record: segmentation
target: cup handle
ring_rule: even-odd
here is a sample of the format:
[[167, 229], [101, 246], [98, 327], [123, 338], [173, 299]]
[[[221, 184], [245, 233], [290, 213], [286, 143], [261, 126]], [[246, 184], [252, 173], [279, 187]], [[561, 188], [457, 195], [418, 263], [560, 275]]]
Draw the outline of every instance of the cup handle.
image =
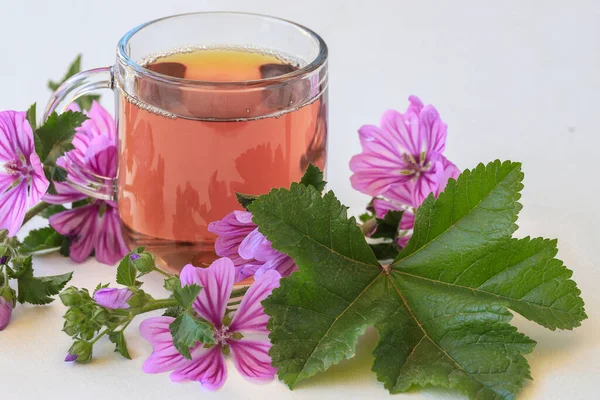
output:
[[[46, 108], [43, 119], [45, 121], [54, 111], [61, 113], [65, 111], [70, 104], [78, 98], [91, 92], [101, 89], [114, 89], [114, 76], [112, 67], [102, 67], [81, 72], [73, 76], [64, 82], [55, 92], [52, 96]], [[74, 187], [83, 193], [95, 198], [103, 200], [116, 200], [116, 188], [115, 179], [111, 177], [106, 177], [95, 174], [90, 171], [78, 170], [69, 175], [67, 181]]]

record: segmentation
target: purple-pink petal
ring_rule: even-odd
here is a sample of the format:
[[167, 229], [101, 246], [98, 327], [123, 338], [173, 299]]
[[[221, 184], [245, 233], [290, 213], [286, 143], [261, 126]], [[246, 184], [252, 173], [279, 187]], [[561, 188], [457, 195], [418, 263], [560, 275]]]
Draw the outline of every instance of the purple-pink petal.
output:
[[155, 374], [174, 370], [183, 366], [188, 362], [183, 355], [180, 354], [173, 344], [172, 337], [169, 327], [174, 320], [172, 317], [153, 317], [145, 320], [141, 323], [139, 328], [141, 336], [147, 340], [153, 346], [153, 352], [149, 358], [143, 363], [142, 370], [146, 373]]
[[126, 244], [122, 235], [120, 221], [117, 209], [107, 203], [105, 211], [95, 226], [97, 230], [96, 235], [95, 251], [96, 259], [101, 262], [108, 265], [113, 265], [125, 256], [128, 251]]
[[460, 169], [454, 164], [444, 157], [442, 155], [440, 158], [440, 162], [442, 166], [442, 171], [439, 176], [438, 181], [439, 179], [438, 186], [435, 193], [436, 197], [443, 191], [444, 191], [449, 179], [457, 179], [460, 174]]
[[40, 201], [48, 189], [49, 185], [49, 182], [45, 175], [41, 162], [38, 155], [35, 153], [30, 154], [30, 165], [32, 166], [33, 170], [31, 174], [31, 183], [29, 193], [29, 207], [32, 207]]
[[4, 330], [8, 325], [10, 321], [13, 309], [13, 302], [5, 299], [4, 297], [0, 296], [0, 331]]
[[85, 206], [79, 207], [52, 215], [49, 219], [50, 225], [58, 232], [71, 238], [70, 253], [71, 259], [77, 262], [82, 262], [89, 257], [94, 248], [97, 238], [97, 232], [96, 228], [98, 213], [98, 208], [96, 204], [91, 204]]
[[107, 177], [111, 178], [116, 176], [117, 170], [117, 153], [116, 144], [113, 139], [106, 136], [96, 136], [91, 141], [85, 153], [85, 162], [90, 171], [95, 174], [103, 177]]
[[125, 309], [129, 308], [129, 304], [126, 302], [133, 296], [133, 292], [128, 289], [124, 288], [121, 289], [117, 288], [103, 288], [96, 291], [93, 296], [94, 300], [101, 306], [110, 309]]
[[228, 342], [235, 365], [238, 371], [246, 378], [251, 380], [262, 381], [270, 380], [274, 377], [277, 370], [271, 363], [271, 358], [268, 354], [271, 345], [269, 341], [265, 340], [260, 341], [258, 340], [240, 339], [242, 340], [231, 340]]
[[189, 380], [201, 383], [202, 387], [208, 390], [217, 390], [222, 387], [227, 377], [227, 369], [223, 355], [220, 346], [214, 346], [208, 349], [199, 347], [192, 352], [192, 359], [174, 371], [170, 376], [172, 381], [177, 382]]
[[42, 200], [47, 203], [54, 204], [61, 204], [70, 203], [86, 199], [88, 196], [80, 192], [67, 183], [61, 182], [55, 182], [54, 185], [57, 193], [56, 195], [46, 194], [42, 197]]
[[293, 272], [297, 271], [297, 267], [293, 259], [287, 255], [282, 253], [278, 253], [277, 255], [270, 259], [265, 262], [261, 267], [256, 270], [255, 274], [255, 278], [260, 278], [264, 274], [271, 270], [276, 271], [283, 277], [289, 276]]
[[233, 286], [236, 274], [235, 266], [229, 258], [220, 258], [212, 263], [208, 268], [197, 268], [190, 264], [186, 265], [181, 272], [180, 277], [182, 285], [186, 285], [197, 284], [203, 288], [192, 306], [198, 314], [213, 324], [217, 329], [221, 327], [226, 308]]
[[265, 272], [262, 276], [256, 277], [255, 281], [250, 287], [244, 296], [237, 311], [236, 312], [229, 327], [232, 332], [244, 332], [248, 333], [253, 332], [267, 332], [266, 325], [269, 318], [264, 312], [261, 302], [270, 295], [273, 290], [278, 287], [281, 276], [278, 272], [272, 270]]
[[7, 229], [10, 237], [16, 235], [22, 224], [27, 210], [28, 198], [27, 192], [28, 190], [28, 185], [27, 180], [23, 179], [20, 183], [10, 189], [0, 196], [0, 229]]

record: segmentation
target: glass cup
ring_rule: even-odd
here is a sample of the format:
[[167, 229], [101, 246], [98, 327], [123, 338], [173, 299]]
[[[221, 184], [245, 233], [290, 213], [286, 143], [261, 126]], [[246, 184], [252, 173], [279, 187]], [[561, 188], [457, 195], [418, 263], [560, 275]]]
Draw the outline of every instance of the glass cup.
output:
[[209, 12], [171, 16], [140, 25], [127, 33], [118, 43], [115, 66], [84, 71], [67, 80], [53, 95], [45, 112], [45, 119], [54, 111], [62, 112], [78, 97], [98, 89], [109, 88], [115, 92], [118, 139], [118, 171], [116, 179], [96, 175], [88, 171], [80, 171], [68, 183], [92, 197], [103, 200], [116, 200], [124, 236], [129, 247], [145, 246], [156, 255], [161, 265], [172, 272], [177, 272], [187, 263], [205, 267], [217, 258], [214, 249], [215, 236], [207, 230], [208, 225], [240, 207], [236, 200], [236, 193], [261, 194], [299, 180], [309, 163], [325, 168], [327, 145], [327, 46], [314, 31], [289, 21], [262, 15], [227, 12]]

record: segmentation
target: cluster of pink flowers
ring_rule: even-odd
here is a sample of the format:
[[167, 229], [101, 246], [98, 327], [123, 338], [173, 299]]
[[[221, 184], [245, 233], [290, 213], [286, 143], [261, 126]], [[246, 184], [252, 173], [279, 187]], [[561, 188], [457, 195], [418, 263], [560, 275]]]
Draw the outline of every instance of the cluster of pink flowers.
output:
[[389, 210], [405, 210], [400, 225], [401, 234], [398, 240], [398, 245], [404, 248], [410, 237], [410, 231], [414, 225], [414, 212], [432, 192], [436, 198], [445, 188], [449, 179], [458, 177], [460, 170], [442, 154], [445, 149], [447, 126], [441, 119], [437, 110], [431, 105], [424, 106], [420, 99], [412, 95], [409, 99], [410, 105], [404, 114], [391, 110], [386, 111], [381, 118], [380, 126], [364, 125], [359, 130], [362, 153], [353, 157], [350, 162], [350, 167], [353, 172], [351, 182], [354, 189], [375, 197], [373, 204], [377, 218], [383, 218]]

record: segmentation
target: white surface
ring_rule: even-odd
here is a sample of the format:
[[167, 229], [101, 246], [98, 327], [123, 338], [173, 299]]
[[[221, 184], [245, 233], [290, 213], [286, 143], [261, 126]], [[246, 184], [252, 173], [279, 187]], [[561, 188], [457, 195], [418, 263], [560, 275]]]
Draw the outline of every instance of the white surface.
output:
[[[597, 120], [600, 107], [600, 3], [594, 0], [550, 1], [517, 0], [507, 1], [327, 1], [323, 0], [283, 1], [174, 0], [116, 1], [22, 1], [0, 0], [0, 77], [0, 109], [25, 109], [33, 100], [44, 105], [49, 95], [45, 88], [48, 77], [59, 78], [75, 54], [83, 51], [85, 68], [112, 64], [117, 40], [132, 26], [164, 15], [197, 10], [241, 10], [273, 14], [303, 23], [321, 34], [330, 46], [330, 130], [329, 181], [341, 200], [359, 210], [367, 198], [351, 191], [347, 162], [359, 149], [356, 130], [363, 123], [376, 123], [385, 108], [405, 109], [407, 96], [413, 93], [436, 105], [449, 127], [447, 156], [462, 168], [498, 158], [523, 161], [525, 177], [519, 235], [559, 237], [560, 257], [572, 270], [582, 291], [589, 317], [576, 331], [552, 332], [516, 317], [515, 324], [539, 343], [533, 354], [528, 357], [534, 380], [520, 393], [520, 399], [600, 399], [597, 380], [600, 375], [599, 276], [596, 256], [600, 232], [598, 149], [600, 145]], [[373, 334], [359, 345], [359, 360], [350, 360], [290, 392], [278, 381], [260, 387], [242, 380], [232, 367], [223, 390], [207, 395], [196, 384], [178, 385], [169, 383], [167, 375], [145, 375], [139, 368], [151, 349], [132, 326], [127, 333], [134, 361], [121, 360], [108, 344], [98, 347], [95, 363], [81, 367], [61, 363], [70, 341], [61, 331], [64, 307], [56, 302], [48, 308], [19, 306], [8, 329], [0, 334], [0, 399], [154, 399], [171, 398], [326, 399], [332, 396], [348, 399], [388, 396], [365, 362], [374, 344]], [[114, 269], [91, 262], [78, 266], [55, 257], [37, 260], [37, 269], [47, 275], [75, 270], [73, 284], [90, 287], [114, 279]], [[412, 392], [407, 398], [453, 398], [447, 391]], [[157, 277], [146, 285], [159, 295], [161, 291]]]

